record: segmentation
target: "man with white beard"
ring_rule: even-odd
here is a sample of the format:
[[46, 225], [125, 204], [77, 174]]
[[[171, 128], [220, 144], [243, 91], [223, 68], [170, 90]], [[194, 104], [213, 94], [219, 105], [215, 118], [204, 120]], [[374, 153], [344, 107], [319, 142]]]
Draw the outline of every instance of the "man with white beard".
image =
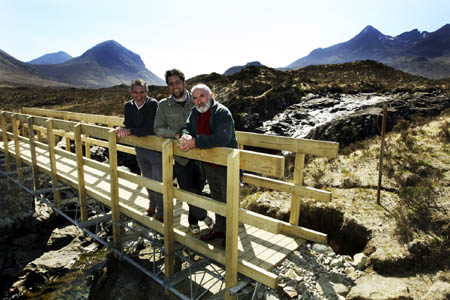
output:
[[[197, 84], [191, 90], [193, 100], [195, 105], [184, 127], [180, 132], [179, 146], [181, 150], [186, 151], [196, 148], [204, 149], [216, 147], [221, 147], [238, 148], [238, 144], [236, 138], [233, 118], [228, 108], [214, 100], [213, 94], [208, 86], [204, 84]], [[213, 199], [221, 202], [226, 203], [227, 178], [227, 171], [226, 167], [202, 161], [201, 165], [211, 190], [211, 195]], [[208, 241], [219, 238], [222, 239], [222, 244], [225, 245], [226, 217], [216, 214], [216, 221], [212, 229], [207, 233], [200, 236], [201, 240]]]

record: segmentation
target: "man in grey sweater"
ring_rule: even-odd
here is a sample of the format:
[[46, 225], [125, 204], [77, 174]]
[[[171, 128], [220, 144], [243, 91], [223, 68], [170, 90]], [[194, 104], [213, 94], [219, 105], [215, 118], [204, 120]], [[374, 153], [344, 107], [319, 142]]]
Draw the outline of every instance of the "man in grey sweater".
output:
[[[170, 96], [160, 101], [158, 107], [155, 118], [154, 129], [156, 135], [171, 138], [179, 138], [178, 132], [184, 125], [194, 105], [191, 94], [185, 89], [185, 78], [183, 73], [176, 69], [166, 71], [165, 78], [171, 94]], [[178, 183], [182, 189], [198, 194], [202, 192], [205, 181], [202, 175], [197, 161], [191, 160], [181, 157], [175, 156], [174, 175], [177, 179]], [[205, 210], [189, 204], [189, 214], [188, 219], [190, 231], [195, 234], [199, 233], [200, 229], [198, 223], [199, 220], [203, 220], [207, 226], [211, 227], [213, 222]]]

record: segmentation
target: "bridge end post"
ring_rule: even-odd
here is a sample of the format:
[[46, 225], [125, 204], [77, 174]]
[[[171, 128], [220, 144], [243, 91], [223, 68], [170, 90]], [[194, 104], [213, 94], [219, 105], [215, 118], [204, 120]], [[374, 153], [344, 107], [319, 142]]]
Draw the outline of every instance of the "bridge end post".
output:
[[238, 239], [239, 227], [238, 229], [239, 222], [238, 217], [239, 213], [240, 193], [240, 150], [234, 150], [228, 155], [227, 164], [227, 189], [226, 193], [227, 198], [226, 207], [226, 250], [225, 248], [226, 255], [225, 272], [225, 300], [236, 300], [236, 295], [230, 295], [230, 289], [237, 284], [238, 280]]
[[110, 170], [110, 192], [112, 212], [113, 232], [113, 237], [115, 248], [121, 251], [122, 248], [121, 243], [121, 232], [120, 217], [119, 194], [118, 178], [117, 159], [117, 141], [116, 130], [112, 129], [108, 131], [109, 158]]
[[164, 221], [164, 237], [165, 259], [165, 274], [168, 278], [173, 275], [175, 270], [174, 241], [174, 234], [173, 211], [174, 207], [173, 200], [173, 153], [174, 141], [167, 139], [162, 146], [162, 161], [163, 183], [163, 199]]

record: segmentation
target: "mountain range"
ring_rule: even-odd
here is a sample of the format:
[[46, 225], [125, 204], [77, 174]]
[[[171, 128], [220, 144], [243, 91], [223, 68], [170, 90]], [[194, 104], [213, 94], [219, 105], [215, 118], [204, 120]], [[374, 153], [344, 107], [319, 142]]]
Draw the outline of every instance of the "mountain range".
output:
[[109, 87], [122, 84], [129, 84], [134, 78], [141, 78], [147, 81], [148, 85], [165, 85], [165, 82], [145, 67], [145, 65], [139, 55], [127, 49], [115, 41], [110, 40], [99, 44], [88, 50], [80, 56], [66, 60], [61, 63], [55, 63], [63, 57], [60, 52], [45, 55], [28, 63], [21, 62], [5, 52], [0, 50], [0, 85], [10, 86], [27, 85], [62, 86], [87, 87], [92, 88]]
[[394, 36], [385, 35], [370, 25], [366, 27], [357, 35], [348, 41], [325, 48], [320, 48], [313, 50], [310, 54], [295, 61], [286, 67], [288, 69], [296, 69], [311, 65], [333, 64], [349, 62], [368, 59], [378, 61], [408, 73], [434, 79], [438, 79], [450, 77], [450, 24], [448, 24], [433, 32], [421, 31], [416, 29]]
[[69, 86], [63, 83], [44, 78], [39, 72], [33, 65], [22, 62], [16, 59], [4, 51], [0, 50], [0, 86], [28, 86], [32, 85], [37, 86], [53, 86], [57, 87], [62, 86]]
[[[139, 55], [127, 49], [115, 41], [109, 40], [92, 47], [80, 56], [74, 58], [62, 51], [46, 54], [27, 63], [18, 60], [0, 49], [0, 86], [68, 86], [94, 88], [109, 87], [122, 84], [129, 84], [134, 78], [142, 78], [152, 85], [166, 85], [163, 80], [147, 69]], [[365, 60], [374, 60], [408, 73], [432, 79], [450, 78], [450, 23], [433, 32], [421, 31], [416, 29], [394, 36], [385, 35], [370, 25], [366, 27], [357, 35], [348, 41], [325, 48], [314, 49], [310, 54], [295, 61], [281, 70], [297, 69], [313, 65], [326, 65]], [[253, 66], [263, 67], [259, 61], [254, 61], [242, 66], [234, 66], [225, 71], [224, 75], [231, 75]]]

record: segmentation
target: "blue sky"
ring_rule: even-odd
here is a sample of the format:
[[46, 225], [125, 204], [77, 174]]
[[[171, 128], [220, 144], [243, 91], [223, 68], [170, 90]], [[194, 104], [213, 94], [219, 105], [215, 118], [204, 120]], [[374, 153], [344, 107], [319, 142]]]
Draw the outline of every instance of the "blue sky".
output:
[[386, 35], [396, 35], [416, 28], [422, 31], [434, 31], [450, 22], [450, 0], [380, 0], [376, 1], [348, 0], [333, 1], [317, 0], [229, 0], [225, 1], [181, 0], [158, 1], [154, 0], [130, 0], [126, 1], [80, 0], [0, 0], [0, 49], [23, 61], [28, 61], [48, 53], [63, 51], [75, 57], [101, 42], [112, 39], [141, 56], [148, 69], [163, 79], [165, 70], [176, 67], [182, 70], [188, 78], [201, 74], [215, 72], [222, 73], [230, 67], [257, 60], [270, 67], [283, 67], [308, 54], [313, 50], [320, 47], [324, 48], [348, 40], [357, 34], [367, 25], [372, 25]]

